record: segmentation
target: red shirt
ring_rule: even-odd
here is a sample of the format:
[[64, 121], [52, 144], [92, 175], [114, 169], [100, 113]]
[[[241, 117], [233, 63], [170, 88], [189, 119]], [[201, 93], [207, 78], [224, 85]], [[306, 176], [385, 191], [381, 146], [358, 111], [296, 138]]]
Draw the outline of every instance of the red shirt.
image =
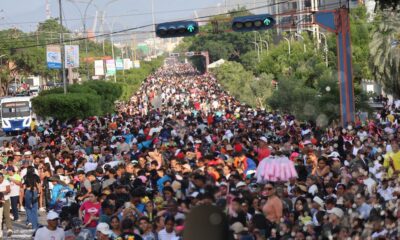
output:
[[257, 150], [258, 156], [257, 160], [258, 158], [258, 162], [259, 162], [263, 159], [269, 156], [270, 156], [271, 153], [268, 147], [263, 147], [265, 148], [258, 148]]
[[[100, 213], [101, 205], [102, 204], [98, 202], [94, 203], [90, 201], [87, 201], [83, 203], [80, 208], [81, 211], [84, 211], [84, 223], [86, 224], [89, 220], [91, 215], [94, 215], [95, 217], [99, 217]], [[93, 228], [97, 226], [97, 222], [96, 220], [92, 220], [87, 226], [88, 227], [93, 227]]]

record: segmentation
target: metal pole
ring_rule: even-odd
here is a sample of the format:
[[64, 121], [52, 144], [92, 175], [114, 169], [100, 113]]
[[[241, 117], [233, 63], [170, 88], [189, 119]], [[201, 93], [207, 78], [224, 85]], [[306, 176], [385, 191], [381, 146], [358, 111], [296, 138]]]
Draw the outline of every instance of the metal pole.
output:
[[[2, 58], [8, 55], [4, 54], [0, 56], [0, 67], [2, 68], [3, 63]], [[1, 80], [1, 76], [0, 74], [0, 89], [2, 89], [2, 85], [1, 84], [2, 84]], [[8, 90], [9, 89], [6, 89], [6, 93], [5, 96], [7, 94]]]
[[[112, 51], [112, 57], [114, 61], [115, 66], [116, 65], [116, 61], [114, 51], [114, 45], [113, 38], [113, 34], [111, 33], [110, 35]], [[114, 81], [115, 83], [116, 81], [116, 72], [117, 72], [115, 68]]]
[[290, 42], [288, 38], [284, 37], [284, 38], [288, 43], [288, 53], [290, 56], [291, 52], [291, 49]]
[[61, 55], [61, 63], [62, 73], [62, 77], [64, 88], [64, 94], [68, 93], [67, 92], [66, 78], [65, 71], [65, 50], [64, 43], [63, 28], [62, 9], [62, 2], [63, 1], [59, 0], [59, 4], [60, 28], [60, 37]]
[[260, 40], [260, 42], [264, 43], [266, 45], [267, 53], [268, 55], [269, 49], [269, 45], [267, 41], [265, 40]]
[[305, 52], [306, 54], [306, 49], [305, 40], [303, 36], [301, 34], [295, 33], [296, 36], [301, 38], [303, 41], [304, 54]]
[[255, 44], [255, 48], [257, 48], [257, 50], [258, 62], [260, 62], [260, 47], [258, 43], [256, 42], [252, 42]]
[[87, 79], [90, 80], [91, 80], [90, 73], [89, 74], [88, 59], [88, 35], [86, 26], [86, 22], [87, 12], [88, 8], [94, 0], [90, 0], [87, 5], [85, 9], [84, 16], [84, 25], [83, 25], [85, 37], [85, 52], [86, 62], [85, 60], [87, 75]]

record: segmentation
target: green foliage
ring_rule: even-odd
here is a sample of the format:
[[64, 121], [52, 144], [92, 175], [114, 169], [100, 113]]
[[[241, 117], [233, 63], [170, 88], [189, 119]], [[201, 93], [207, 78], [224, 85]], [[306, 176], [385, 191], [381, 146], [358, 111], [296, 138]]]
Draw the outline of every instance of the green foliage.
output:
[[236, 62], [227, 62], [219, 67], [214, 69], [213, 72], [221, 85], [232, 95], [236, 98], [243, 102], [252, 106], [259, 106], [268, 96], [268, 92], [271, 92], [270, 84], [272, 77], [271, 75], [262, 75], [260, 78], [256, 79], [251, 72], [245, 70], [241, 64]]
[[101, 101], [101, 96], [91, 94], [83, 93], [69, 93], [66, 95], [58, 93], [56, 94], [50, 94], [36, 97], [32, 101], [34, 111], [40, 116], [49, 117], [53, 117], [59, 119], [63, 121], [73, 118], [87, 118], [85, 117], [100, 115], [102, 112], [101, 105], [99, 104]]
[[[241, 40], [232, 45], [230, 39], [222, 34], [204, 36], [200, 39], [191, 39], [192, 44], [200, 48], [204, 45], [211, 50], [215, 58], [223, 56], [227, 59], [238, 61], [242, 64], [234, 63], [225, 64], [214, 71], [220, 83], [237, 98], [253, 106], [260, 101], [272, 109], [290, 113], [302, 120], [316, 119], [319, 125], [324, 126], [334, 120], [339, 118], [340, 113], [339, 92], [337, 78], [336, 35], [327, 33], [328, 57], [328, 67], [325, 63], [326, 52], [324, 51], [325, 39], [321, 37], [322, 43], [317, 43], [311, 32], [304, 31], [301, 37], [297, 39], [290, 35], [285, 35], [290, 42], [290, 55], [288, 43], [282, 36], [271, 36], [272, 30], [255, 34], [251, 33], [246, 36], [241, 36]], [[367, 16], [365, 6], [351, 10], [351, 26], [354, 76], [355, 82], [355, 102], [357, 110], [368, 110], [367, 97], [362, 91], [358, 84], [363, 79], [370, 79], [372, 75], [368, 63], [369, 53], [370, 33], [374, 26], [367, 21]], [[255, 38], [264, 50], [261, 54], [261, 61], [258, 62], [257, 52], [253, 50]], [[261, 39], [269, 41], [269, 52], [259, 40], [258, 34], [261, 34]], [[278, 81], [278, 89], [274, 91], [271, 85], [272, 80]], [[235, 48], [244, 47], [239, 54], [235, 54]], [[208, 43], [214, 41], [213, 46]], [[253, 74], [259, 77], [254, 78]], [[275, 43], [270, 40], [275, 39]]]
[[397, 0], [377, 0], [378, 5], [381, 10], [396, 10], [400, 4], [400, 2]]
[[159, 57], [159, 58], [153, 60], [149, 62], [143, 61], [142, 60], [140, 64], [141, 64], [140, 68], [133, 68], [129, 70], [122, 71], [118, 71], [117, 74], [117, 82], [127, 84], [135, 91], [139, 88], [142, 83], [150, 74], [158, 69], [163, 63], [164, 58], [163, 57]]
[[350, 24], [353, 58], [353, 70], [354, 80], [358, 83], [360, 83], [362, 79], [371, 79], [372, 75], [369, 65], [368, 61], [369, 57], [369, 48], [367, 47], [371, 41], [371, 37], [370, 32], [372, 31], [373, 25], [368, 22], [368, 17], [367, 12], [365, 6], [361, 6], [352, 10], [350, 15], [350, 19], [351, 25]]
[[46, 117], [55, 117], [61, 120], [65, 120], [73, 118], [81, 118], [98, 115], [102, 115], [114, 112], [114, 102], [126, 93], [126, 89], [124, 93], [124, 85], [102, 81], [89, 81], [79, 85], [74, 85], [68, 86], [68, 92], [65, 96], [63, 93], [63, 88], [58, 88], [42, 91], [38, 97], [34, 98], [33, 105], [33, 109], [39, 116]]
[[370, 53], [372, 57], [370, 59], [370, 65], [372, 68], [373, 75], [378, 82], [382, 83], [385, 88], [385, 91], [392, 94], [396, 97], [400, 97], [400, 45], [398, 44], [400, 41], [400, 13], [390, 12], [384, 12], [378, 17], [383, 19], [382, 21], [372, 34], [372, 40], [369, 46]]

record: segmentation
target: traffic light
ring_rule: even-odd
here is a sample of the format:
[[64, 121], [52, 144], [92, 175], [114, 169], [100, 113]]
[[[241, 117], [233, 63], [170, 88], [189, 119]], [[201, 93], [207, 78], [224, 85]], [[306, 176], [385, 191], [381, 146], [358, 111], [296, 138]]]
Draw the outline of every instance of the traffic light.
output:
[[276, 22], [272, 15], [266, 14], [261, 14], [259, 15], [254, 15], [238, 17], [234, 18], [232, 22], [232, 30], [235, 31], [240, 32], [251, 31], [266, 30], [272, 28], [275, 24]]
[[169, 22], [158, 24], [156, 26], [156, 35], [161, 38], [168, 38], [177, 37], [192, 36], [197, 34], [199, 30], [199, 27], [197, 22], [193, 21], [179, 21], [175, 22]]

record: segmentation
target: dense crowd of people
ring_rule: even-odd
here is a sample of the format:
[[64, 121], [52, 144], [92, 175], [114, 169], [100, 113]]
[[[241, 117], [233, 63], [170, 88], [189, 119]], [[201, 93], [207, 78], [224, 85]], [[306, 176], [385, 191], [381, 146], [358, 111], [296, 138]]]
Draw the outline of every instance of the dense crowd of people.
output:
[[[147, 79], [129, 102], [118, 104], [116, 114], [104, 117], [95, 117], [67, 122], [33, 122], [31, 130], [10, 141], [4, 141], [1, 149], [3, 161], [0, 177], [0, 225], [4, 215], [7, 236], [13, 235], [12, 221], [25, 221], [28, 228], [36, 229], [35, 239], [124, 239], [165, 240], [182, 239], [186, 229], [185, 221], [192, 208], [201, 205], [215, 205], [226, 214], [229, 227], [229, 239], [400, 239], [400, 194], [399, 107], [388, 103], [384, 109], [364, 122], [358, 120], [344, 128], [334, 124], [324, 129], [313, 122], [299, 122], [294, 116], [248, 107], [226, 93], [211, 74], [200, 74], [187, 64], [172, 63], [161, 68]], [[281, 178], [277, 169], [268, 180], [260, 175], [270, 158], [286, 160], [294, 169], [288, 179]], [[38, 213], [47, 211], [47, 226], [39, 227]], [[26, 211], [26, 219], [18, 215], [22, 211]]]

